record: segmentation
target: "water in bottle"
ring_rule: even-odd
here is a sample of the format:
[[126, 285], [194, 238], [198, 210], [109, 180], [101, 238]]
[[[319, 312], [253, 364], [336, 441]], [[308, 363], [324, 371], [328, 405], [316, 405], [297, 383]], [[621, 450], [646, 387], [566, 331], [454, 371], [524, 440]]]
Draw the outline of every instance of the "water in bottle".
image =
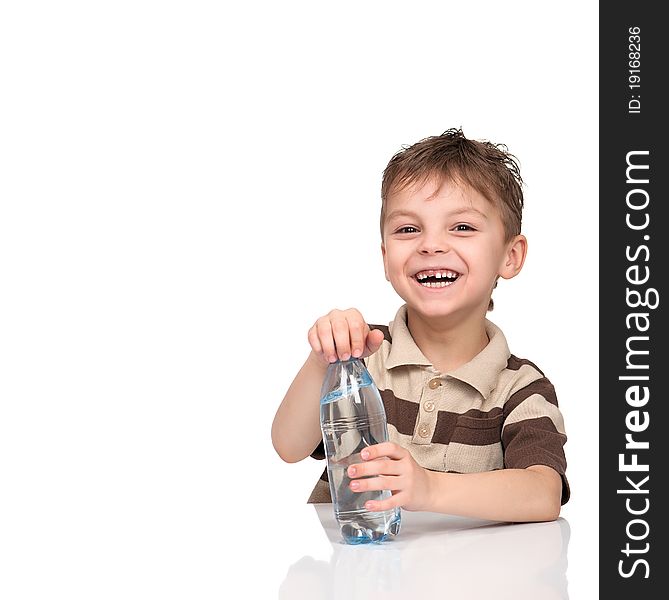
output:
[[336, 518], [346, 543], [353, 544], [382, 541], [393, 537], [399, 533], [401, 518], [400, 508], [374, 512], [366, 510], [364, 506], [367, 501], [388, 499], [392, 493], [388, 490], [353, 492], [349, 486], [351, 481], [346, 472], [350, 465], [364, 462], [359, 453], [365, 448], [388, 440], [386, 417], [380, 394], [362, 360], [353, 358], [347, 361], [340, 361], [330, 364], [322, 387], [320, 407], [321, 426], [326, 456], [330, 489]]

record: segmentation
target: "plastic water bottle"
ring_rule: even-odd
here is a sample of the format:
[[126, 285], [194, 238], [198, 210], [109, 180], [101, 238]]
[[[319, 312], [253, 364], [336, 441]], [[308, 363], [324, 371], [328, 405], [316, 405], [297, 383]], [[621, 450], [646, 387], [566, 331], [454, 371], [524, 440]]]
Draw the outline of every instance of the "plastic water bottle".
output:
[[339, 361], [329, 365], [321, 391], [320, 412], [321, 427], [327, 461], [328, 477], [335, 515], [346, 543], [355, 544], [382, 541], [393, 537], [399, 533], [401, 518], [400, 508], [383, 511], [369, 511], [364, 508], [366, 502], [372, 500], [377, 501], [389, 498], [392, 493], [388, 490], [353, 492], [349, 486], [351, 481], [346, 472], [350, 465], [364, 462], [360, 453], [365, 448], [388, 440], [386, 416], [379, 392], [363, 362], [359, 359], [353, 358], [347, 361]]

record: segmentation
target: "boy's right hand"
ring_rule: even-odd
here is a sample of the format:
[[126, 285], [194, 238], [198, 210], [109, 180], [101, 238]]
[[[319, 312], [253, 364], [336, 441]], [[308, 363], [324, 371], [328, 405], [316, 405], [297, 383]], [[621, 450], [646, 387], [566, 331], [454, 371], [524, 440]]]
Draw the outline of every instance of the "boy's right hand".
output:
[[308, 333], [308, 339], [314, 354], [319, 357], [326, 363], [332, 363], [339, 359], [348, 360], [352, 356], [358, 358], [365, 358], [378, 350], [382, 343], [384, 337], [383, 332], [377, 329], [371, 330], [361, 314], [357, 309], [352, 308], [343, 311], [335, 309], [317, 320]]

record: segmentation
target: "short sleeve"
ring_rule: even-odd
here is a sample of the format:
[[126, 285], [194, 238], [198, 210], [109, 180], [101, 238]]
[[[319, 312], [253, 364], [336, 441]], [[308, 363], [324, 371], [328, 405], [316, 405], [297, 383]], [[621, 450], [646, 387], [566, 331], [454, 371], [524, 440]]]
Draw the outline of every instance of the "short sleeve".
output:
[[553, 386], [547, 378], [543, 377], [514, 392], [504, 406], [504, 419], [502, 433], [502, 440], [505, 468], [526, 468], [533, 465], [544, 465], [552, 468], [562, 477], [562, 493], [561, 504], [565, 504], [570, 496], [570, 490], [566, 475], [567, 464], [564, 448], [567, 438], [565, 431], [563, 418], [558, 406], [556, 394]]

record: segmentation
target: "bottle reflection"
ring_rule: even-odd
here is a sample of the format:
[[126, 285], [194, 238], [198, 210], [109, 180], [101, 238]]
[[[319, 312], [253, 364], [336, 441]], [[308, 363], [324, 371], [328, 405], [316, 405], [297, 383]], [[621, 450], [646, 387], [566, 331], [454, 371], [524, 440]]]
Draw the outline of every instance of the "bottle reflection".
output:
[[568, 599], [567, 578], [567, 553], [570, 531], [568, 522], [562, 518], [549, 523], [513, 524], [490, 523], [428, 513], [406, 513], [399, 537], [389, 543], [358, 546], [350, 546], [343, 543], [333, 518], [331, 505], [315, 505], [320, 519], [334, 550], [329, 562], [315, 560], [308, 555], [291, 565], [279, 591], [281, 600], [317, 599], [340, 600], [396, 599], [437, 597], [530, 600]]

